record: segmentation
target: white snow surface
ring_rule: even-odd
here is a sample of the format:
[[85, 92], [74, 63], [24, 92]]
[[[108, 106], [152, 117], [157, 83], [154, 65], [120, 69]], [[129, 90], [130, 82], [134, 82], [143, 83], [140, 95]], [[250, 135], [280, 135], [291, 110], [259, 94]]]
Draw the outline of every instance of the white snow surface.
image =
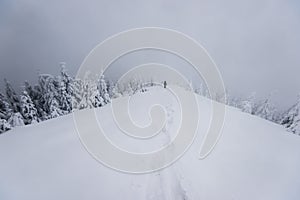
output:
[[[72, 114], [36, 124], [23, 127], [19, 127], [0, 135], [0, 200], [46, 200], [61, 199], [80, 200], [85, 199], [144, 200], [179, 200], [183, 199], [210, 200], [267, 200], [300, 200], [300, 137], [285, 131], [283, 127], [240, 111], [231, 107], [226, 107], [226, 116], [221, 138], [212, 153], [205, 160], [199, 160], [199, 151], [211, 117], [211, 107], [210, 100], [197, 96], [199, 107], [199, 128], [197, 136], [191, 147], [179, 160], [169, 167], [157, 172], [139, 175], [129, 174], [116, 171], [105, 166], [97, 161], [89, 154], [81, 143], [77, 133]], [[180, 120], [179, 108], [175, 98], [166, 89], [154, 88], [146, 92], [135, 94], [130, 101], [129, 108], [132, 119], [140, 126], [146, 125], [151, 122], [147, 113], [151, 105], [158, 103], [165, 106], [167, 118], [166, 126], [160, 134], [150, 140], [141, 141], [127, 136], [118, 129], [113, 120], [110, 106], [108, 105], [95, 110], [103, 129], [114, 144], [129, 151], [140, 152], [147, 152], [152, 151], [167, 143], [175, 136]]]

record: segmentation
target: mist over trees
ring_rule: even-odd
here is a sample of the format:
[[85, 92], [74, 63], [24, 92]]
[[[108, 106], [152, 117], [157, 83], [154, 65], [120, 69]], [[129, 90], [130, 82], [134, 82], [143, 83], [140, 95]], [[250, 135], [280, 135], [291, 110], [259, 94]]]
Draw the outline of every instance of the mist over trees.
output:
[[[101, 107], [111, 102], [111, 99], [120, 97], [126, 95], [133, 95], [134, 93], [147, 91], [147, 87], [151, 87], [157, 85], [152, 82], [150, 83], [144, 83], [143, 81], [133, 79], [128, 83], [121, 85], [105, 78], [103, 74], [95, 81], [89, 80], [82, 80], [76, 79], [68, 74], [64, 63], [60, 63], [61, 68], [59, 76], [54, 76], [47, 74], [41, 74], [39, 75], [37, 84], [33, 86], [25, 81], [21, 93], [17, 94], [8, 80], [4, 79], [5, 89], [4, 94], [0, 93], [0, 133], [6, 132], [14, 127], [37, 123], [71, 113], [76, 110], [87, 109]], [[270, 100], [270, 96], [262, 101], [255, 100], [255, 93], [244, 99], [232, 96], [228, 94], [214, 95], [210, 97], [209, 93], [202, 83], [197, 86], [191, 85], [195, 93], [212, 99], [217, 101], [226, 96], [226, 104], [237, 108], [246, 113], [258, 116], [265, 119], [282, 125], [295, 134], [300, 134], [300, 95], [298, 101], [283, 113], [279, 112]]]

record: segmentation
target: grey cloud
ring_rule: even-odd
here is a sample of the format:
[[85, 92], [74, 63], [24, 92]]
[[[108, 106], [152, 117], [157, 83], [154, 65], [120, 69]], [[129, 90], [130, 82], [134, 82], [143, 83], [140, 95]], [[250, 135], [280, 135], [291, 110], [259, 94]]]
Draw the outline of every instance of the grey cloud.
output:
[[[231, 92], [237, 95], [246, 95], [255, 90], [261, 98], [276, 89], [277, 93], [274, 99], [278, 104], [285, 106], [291, 104], [300, 90], [300, 55], [300, 27], [299, 4], [295, 1], [273, 0], [265, 0], [241, 1], [237, 0], [223, 1], [158, 1], [96, 1], [72, 0], [60, 1], [14, 0], [10, 1], [6, 0], [0, 2], [0, 54], [1, 80], [5, 77], [13, 81], [17, 87], [25, 80], [36, 82], [36, 72], [57, 74], [60, 61], [67, 61], [70, 73], [75, 74], [84, 58], [93, 47], [111, 35], [127, 29], [146, 26], [156, 26], [174, 29], [182, 32], [194, 38], [206, 48], [219, 67], [227, 87]], [[185, 70], [186, 66], [181, 69]]]

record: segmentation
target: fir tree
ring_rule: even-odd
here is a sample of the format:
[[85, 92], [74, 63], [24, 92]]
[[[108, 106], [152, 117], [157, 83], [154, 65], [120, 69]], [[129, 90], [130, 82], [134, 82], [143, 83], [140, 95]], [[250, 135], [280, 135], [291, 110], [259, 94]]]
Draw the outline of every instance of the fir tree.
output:
[[139, 87], [141, 92], [146, 92], [147, 90], [144, 83], [142, 82], [140, 82], [140, 87]]
[[13, 113], [12, 116], [8, 119], [8, 123], [12, 126], [10, 127], [23, 126], [25, 125], [23, 116], [22, 116], [20, 112], [16, 112], [18, 113]]
[[300, 97], [299, 95], [297, 103], [295, 104], [285, 112], [283, 117], [281, 121], [282, 126], [283, 125], [289, 130], [294, 133], [299, 134], [300, 134]]
[[74, 91], [72, 97], [72, 108], [75, 109], [81, 109], [80, 106], [81, 100], [82, 102], [83, 94], [83, 81], [82, 81], [78, 79], [79, 80], [74, 80], [74, 88], [73, 86]]
[[122, 94], [118, 83], [116, 84], [115, 84], [112, 90], [112, 96], [110, 97], [114, 98], [118, 98], [122, 96]]
[[140, 81], [134, 78], [133, 79], [129, 81], [129, 93], [130, 95], [134, 94], [140, 90], [141, 89], [140, 86]]
[[106, 82], [104, 76], [103, 72], [102, 75], [100, 77], [99, 81], [98, 88], [100, 95], [103, 99], [105, 104], [109, 103], [110, 101], [110, 97], [108, 93], [108, 90]]
[[12, 109], [14, 113], [20, 112], [20, 101], [17, 94], [16, 93], [9, 82], [5, 79], [5, 90], [7, 99], [10, 104]]
[[5, 132], [11, 129], [11, 127], [9, 123], [8, 124], [7, 120], [3, 119], [0, 119], [0, 134]]
[[12, 109], [11, 109], [10, 105], [7, 101], [7, 100], [3, 94], [1, 92], [0, 95], [0, 119], [3, 119], [8, 120], [11, 116], [13, 113]]
[[241, 109], [242, 111], [250, 114], [254, 114], [255, 110], [255, 93], [252, 93], [248, 98], [243, 101], [242, 101], [241, 105]]
[[39, 85], [35, 85], [33, 88], [28, 82], [25, 81], [24, 88], [27, 93], [31, 99], [34, 104], [37, 111], [37, 113], [38, 121], [42, 121], [46, 119], [47, 119], [47, 115], [44, 109], [43, 105], [44, 101], [43, 96], [41, 89]]
[[55, 83], [57, 92], [56, 94], [56, 98], [59, 103], [59, 108], [66, 114], [72, 111], [72, 105], [71, 98], [68, 98], [69, 95], [67, 94], [66, 90], [66, 86], [63, 81], [62, 81], [60, 77], [56, 79]]
[[61, 107], [62, 110], [66, 111], [66, 113], [70, 113], [72, 110], [72, 98], [74, 91], [74, 79], [68, 75], [65, 67], [65, 63], [63, 62], [59, 64], [61, 65], [61, 71], [60, 75], [58, 79], [59, 83], [58, 91], [59, 95], [59, 100]]
[[37, 112], [37, 108], [36, 110], [35, 106], [30, 97], [26, 91], [25, 90], [21, 96], [21, 113], [23, 116], [25, 124], [30, 124], [39, 122], [38, 121]]
[[59, 107], [59, 104], [57, 100], [54, 96], [51, 96], [49, 99], [48, 104], [49, 110], [49, 114], [47, 115], [51, 118], [55, 118], [60, 116], [64, 114], [63, 113]]
[[60, 106], [57, 99], [58, 94], [57, 93], [57, 89], [55, 86], [54, 77], [50, 75], [44, 74], [45, 75], [40, 75], [39, 79], [39, 83], [41, 90], [42, 95], [41, 104], [43, 105], [43, 109], [47, 115], [46, 117], [49, 118], [53, 118], [58, 116], [63, 115], [63, 111], [60, 108]]
[[97, 87], [95, 84], [91, 84], [91, 85], [88, 92], [89, 92], [88, 99], [89, 97], [89, 103], [90, 101], [89, 105], [94, 105], [92, 106], [96, 108], [99, 107], [104, 106], [105, 104], [104, 100], [101, 96]]
[[271, 104], [269, 98], [266, 99], [258, 105], [254, 113], [255, 115], [267, 120], [271, 121], [275, 121], [274, 115], [275, 111], [275, 107]]
[[110, 99], [113, 95], [114, 85], [113, 81], [109, 80], [108, 82], [107, 80], [107, 89]]
[[83, 84], [82, 97], [79, 105], [79, 109], [92, 108], [94, 106], [93, 103], [93, 99], [91, 99], [90, 81], [86, 80], [82, 82], [84, 83]]

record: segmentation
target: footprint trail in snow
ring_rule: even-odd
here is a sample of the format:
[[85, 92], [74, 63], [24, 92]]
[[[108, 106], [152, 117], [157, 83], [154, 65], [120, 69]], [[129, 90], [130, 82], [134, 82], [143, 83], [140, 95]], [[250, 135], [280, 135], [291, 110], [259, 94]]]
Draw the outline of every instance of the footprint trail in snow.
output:
[[[180, 164], [178, 160], [175, 164], [160, 171], [149, 174], [148, 176], [146, 192], [146, 200], [184, 200], [193, 199], [187, 194], [187, 190], [183, 186], [188, 184], [184, 184], [184, 179], [180, 172], [179, 168]], [[171, 105], [166, 107], [167, 115], [167, 121], [161, 133], [164, 135], [164, 139], [162, 142], [162, 146], [167, 144], [171, 141], [170, 132], [170, 127], [172, 127], [174, 119], [173, 114], [174, 116], [174, 110]]]

